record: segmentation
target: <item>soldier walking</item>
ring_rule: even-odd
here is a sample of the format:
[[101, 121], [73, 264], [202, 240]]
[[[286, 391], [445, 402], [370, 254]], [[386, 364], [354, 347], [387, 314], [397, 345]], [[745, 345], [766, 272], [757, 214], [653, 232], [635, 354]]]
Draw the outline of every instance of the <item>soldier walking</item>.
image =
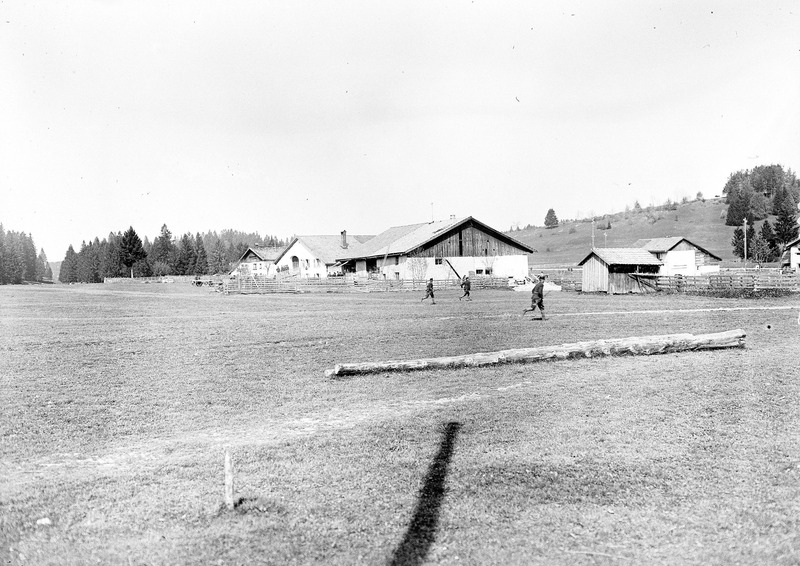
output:
[[422, 301], [424, 301], [428, 298], [430, 297], [432, 301], [431, 305], [432, 304], [436, 304], [435, 302], [433, 284], [433, 278], [430, 278], [426, 286], [426, 293], [425, 297], [423, 297]]
[[466, 300], [471, 301], [470, 292], [471, 287], [471, 283], [468, 276], [465, 275], [461, 284], [461, 286], [464, 290], [464, 294], [458, 299], [461, 300], [466, 298]]
[[[543, 300], [544, 292], [543, 294], [544, 280], [546, 279], [546, 275], [540, 274], [535, 285], [533, 287], [531, 299], [531, 307], [523, 310], [523, 316], [528, 312], [535, 312], [536, 308], [540, 309], [541, 316], [541, 320], [545, 320], [545, 314]], [[531, 320], [536, 320], [535, 318]]]

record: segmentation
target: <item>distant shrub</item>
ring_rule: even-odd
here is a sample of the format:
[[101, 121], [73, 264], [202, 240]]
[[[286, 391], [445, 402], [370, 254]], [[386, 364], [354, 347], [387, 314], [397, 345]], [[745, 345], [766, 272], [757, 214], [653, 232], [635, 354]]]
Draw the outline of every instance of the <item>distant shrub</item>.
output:
[[573, 234], [577, 232], [575, 226], [571, 226], [568, 232], [569, 234]]

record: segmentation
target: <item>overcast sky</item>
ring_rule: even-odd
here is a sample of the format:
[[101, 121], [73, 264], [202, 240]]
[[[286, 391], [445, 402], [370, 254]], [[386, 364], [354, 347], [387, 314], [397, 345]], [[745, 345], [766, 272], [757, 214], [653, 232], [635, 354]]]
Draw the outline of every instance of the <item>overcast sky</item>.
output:
[[377, 233], [390, 226], [469, 215], [504, 231], [516, 223], [541, 225], [550, 206], [561, 219], [618, 211], [638, 200], [644, 206], [687, 196], [719, 194], [730, 172], [772, 162], [800, 170], [800, 1], [631, 2], [365, 1], [308, 2], [94, 1], [40, 2], [3, 0], [0, 7], [0, 220], [6, 229], [29, 232], [51, 261], [62, 260], [68, 246], [132, 227], [152, 240], [165, 222], [175, 235], [230, 228], [286, 237], [297, 234]]

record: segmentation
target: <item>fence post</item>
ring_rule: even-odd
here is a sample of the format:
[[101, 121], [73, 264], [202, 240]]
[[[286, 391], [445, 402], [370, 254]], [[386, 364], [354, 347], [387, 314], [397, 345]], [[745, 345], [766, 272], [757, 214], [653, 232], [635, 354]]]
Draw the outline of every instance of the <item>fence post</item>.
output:
[[234, 471], [230, 453], [226, 448], [224, 456], [224, 493], [225, 505], [228, 510], [234, 510]]

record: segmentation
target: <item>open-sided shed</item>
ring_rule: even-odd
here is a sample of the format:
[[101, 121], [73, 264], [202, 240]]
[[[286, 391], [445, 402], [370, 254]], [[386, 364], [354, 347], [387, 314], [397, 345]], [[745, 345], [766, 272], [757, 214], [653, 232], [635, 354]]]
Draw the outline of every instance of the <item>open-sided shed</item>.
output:
[[639, 293], [648, 292], [652, 286], [649, 282], [662, 266], [662, 262], [644, 248], [595, 248], [577, 265], [582, 266], [582, 292], [605, 292], [611, 294]]

